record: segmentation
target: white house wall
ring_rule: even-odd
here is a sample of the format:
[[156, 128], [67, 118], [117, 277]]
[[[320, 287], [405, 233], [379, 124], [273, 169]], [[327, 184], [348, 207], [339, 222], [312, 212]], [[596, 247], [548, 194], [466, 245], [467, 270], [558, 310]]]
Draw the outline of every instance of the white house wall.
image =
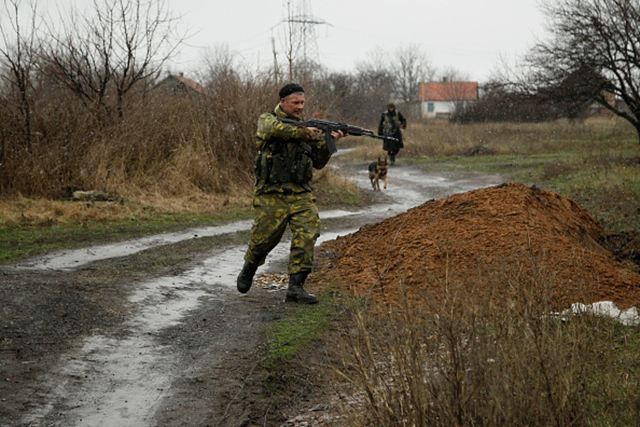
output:
[[[456, 107], [456, 102], [448, 101], [422, 101], [421, 104], [421, 114], [422, 118], [436, 118], [438, 114], [443, 115], [447, 115], [451, 114], [455, 111]], [[433, 111], [429, 111], [428, 107], [430, 103], [433, 104]], [[467, 101], [463, 101], [462, 104], [467, 105], [471, 103]]]
[[[437, 114], [450, 114], [454, 112], [455, 108], [455, 103], [446, 101], [423, 101], [421, 106], [422, 118], [435, 118]], [[433, 111], [429, 111], [428, 106], [433, 103]]]

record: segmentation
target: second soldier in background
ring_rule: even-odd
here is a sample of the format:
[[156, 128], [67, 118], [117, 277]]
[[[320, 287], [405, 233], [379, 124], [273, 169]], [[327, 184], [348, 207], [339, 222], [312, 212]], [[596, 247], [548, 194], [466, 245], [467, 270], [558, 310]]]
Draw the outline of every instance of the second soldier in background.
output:
[[407, 122], [405, 118], [396, 108], [395, 104], [389, 103], [386, 111], [382, 113], [378, 128], [378, 134], [383, 136], [395, 138], [398, 141], [386, 140], [383, 143], [383, 150], [387, 152], [391, 164], [394, 164], [397, 155], [401, 148], [403, 148], [402, 129], [406, 129]]

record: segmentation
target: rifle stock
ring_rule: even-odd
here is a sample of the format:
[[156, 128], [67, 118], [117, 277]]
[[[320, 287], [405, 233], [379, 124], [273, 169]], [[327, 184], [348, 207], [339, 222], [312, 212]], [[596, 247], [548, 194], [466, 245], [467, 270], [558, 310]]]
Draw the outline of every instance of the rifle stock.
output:
[[334, 138], [330, 135], [332, 131], [341, 131], [344, 135], [361, 136], [367, 136], [373, 138], [396, 142], [399, 141], [395, 138], [380, 135], [376, 135], [372, 130], [348, 124], [319, 119], [312, 119], [301, 121], [288, 118], [278, 117], [276, 118], [282, 122], [300, 127], [312, 127], [320, 129], [324, 132], [324, 137], [327, 147], [331, 154], [335, 153], [337, 149]]

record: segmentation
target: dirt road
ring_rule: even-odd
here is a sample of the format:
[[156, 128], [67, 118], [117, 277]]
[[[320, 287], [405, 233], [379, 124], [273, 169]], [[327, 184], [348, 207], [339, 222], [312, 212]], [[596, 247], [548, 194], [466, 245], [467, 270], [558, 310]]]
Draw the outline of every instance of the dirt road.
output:
[[[256, 421], [253, 407], [260, 399], [255, 370], [259, 346], [268, 323], [284, 316], [283, 290], [256, 286], [246, 296], [235, 292], [235, 277], [240, 268], [250, 221], [233, 223], [144, 238], [120, 243], [54, 253], [19, 263], [0, 267], [0, 425], [82, 426], [209, 425], [250, 425]], [[437, 176], [399, 165], [390, 170], [389, 190], [375, 195], [376, 203], [358, 211], [322, 211], [323, 233], [318, 243], [355, 231], [361, 226], [396, 215], [427, 200], [500, 183], [497, 176]], [[257, 272], [285, 272], [289, 242], [283, 241]], [[349, 170], [357, 184], [370, 191], [365, 164]]]

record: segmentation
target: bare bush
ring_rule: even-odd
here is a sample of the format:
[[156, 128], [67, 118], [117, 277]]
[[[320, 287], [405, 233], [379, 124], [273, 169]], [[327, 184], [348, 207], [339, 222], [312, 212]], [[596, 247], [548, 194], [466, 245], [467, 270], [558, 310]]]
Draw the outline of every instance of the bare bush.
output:
[[[84, 23], [84, 31], [77, 34], [70, 30], [48, 49], [35, 73], [29, 74], [29, 101], [38, 106], [30, 111], [30, 156], [23, 156], [14, 142], [23, 133], [23, 122], [16, 112], [13, 81], [5, 79], [0, 87], [0, 118], [4, 119], [0, 137], [3, 159], [0, 175], [0, 187], [4, 195], [21, 194], [30, 196], [63, 197], [75, 189], [95, 189], [117, 194], [141, 194], [145, 192], [171, 195], [204, 192], [224, 194], [239, 189], [248, 194], [252, 183], [252, 164], [255, 151], [255, 121], [260, 112], [271, 110], [277, 102], [274, 85], [260, 75], [241, 75], [232, 65], [214, 61], [203, 92], [190, 97], [153, 89], [157, 69], [167, 57], [160, 53], [173, 48], [168, 39], [172, 20], [165, 15], [164, 2], [116, 1], [97, 3], [98, 18], [85, 17], [76, 21]], [[120, 119], [112, 120], [116, 111]]]
[[[11, 124], [13, 115], [19, 122], [16, 135], [4, 129], [0, 138], [0, 165], [5, 162], [5, 157], [10, 151], [23, 149], [28, 153], [31, 149], [33, 134], [33, 72], [37, 65], [38, 38], [37, 34], [40, 22], [37, 16], [36, 2], [30, 3], [30, 11], [26, 17], [21, 13], [20, 0], [4, 0], [0, 12], [0, 78], [6, 85], [3, 89], [5, 96], [0, 99], [4, 111]], [[20, 145], [16, 146], [16, 141], [20, 141]], [[7, 143], [14, 143], [8, 148]]]
[[126, 96], [137, 86], [155, 77], [180, 43], [180, 39], [174, 40], [174, 27], [176, 20], [170, 16], [164, 0], [94, 0], [94, 15], [82, 17], [68, 16], [62, 35], [51, 33], [50, 38], [56, 41], [46, 48], [44, 57], [49, 71], [56, 79], [70, 90], [100, 117], [109, 120], [114, 110], [121, 119], [124, 115]]
[[[322, 115], [329, 115], [335, 118], [339, 118], [344, 121], [356, 121], [360, 118], [356, 106], [358, 102], [359, 95], [356, 91], [356, 79], [353, 75], [345, 73], [330, 73], [323, 79], [314, 84], [316, 94], [314, 97], [317, 101], [316, 105], [322, 105], [326, 111], [317, 111]], [[312, 107], [312, 115], [316, 112]]]
[[414, 102], [417, 98], [419, 82], [432, 81], [435, 71], [430, 64], [426, 54], [422, 51], [418, 45], [411, 44], [406, 47], [399, 49], [391, 58], [390, 68], [394, 79], [394, 91], [397, 98], [404, 102]]
[[[479, 269], [476, 275], [458, 275], [452, 271], [446, 284], [439, 286], [446, 293], [432, 293], [411, 289], [406, 293], [420, 298], [407, 297], [400, 306], [390, 306], [385, 314], [358, 313], [355, 318], [356, 330], [347, 335], [342, 353], [342, 365], [338, 370], [340, 382], [348, 384], [353, 397], [345, 400], [343, 411], [351, 415], [351, 425], [451, 426], [472, 425], [488, 426], [503, 425], [589, 425], [596, 420], [614, 419], [619, 421], [636, 419], [638, 382], [629, 377], [616, 384], [622, 374], [612, 362], [616, 357], [607, 340], [616, 326], [610, 321], [584, 316], [565, 321], [551, 315], [554, 302], [548, 290], [556, 278], [548, 271], [534, 268], [534, 274], [524, 274], [518, 265], [505, 263], [503, 271], [489, 276]], [[612, 399], [620, 403], [610, 407], [603, 405]], [[629, 409], [618, 413], [621, 406]]]
[[539, 122], [568, 116], [564, 109], [558, 109], [554, 103], [549, 101], [549, 97], [543, 97], [538, 94], [533, 94], [526, 91], [514, 90], [513, 85], [498, 81], [493, 81], [485, 84], [483, 97], [476, 102], [463, 108], [456, 108], [452, 120], [460, 123], [483, 122]]

